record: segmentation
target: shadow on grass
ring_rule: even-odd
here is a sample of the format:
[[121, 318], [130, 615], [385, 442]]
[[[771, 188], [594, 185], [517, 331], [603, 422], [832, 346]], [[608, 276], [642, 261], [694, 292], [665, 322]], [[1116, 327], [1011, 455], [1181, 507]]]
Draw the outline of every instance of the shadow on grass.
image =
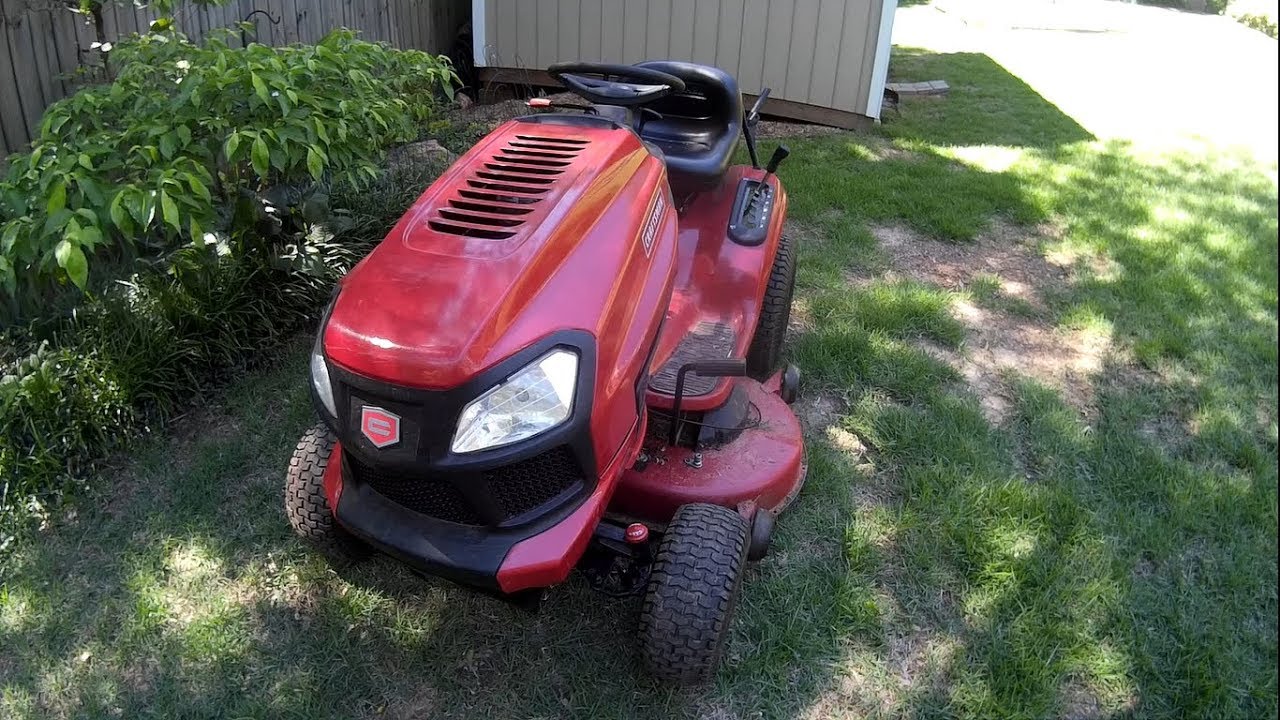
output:
[[[814, 330], [799, 339], [798, 356], [808, 372], [850, 402], [843, 424], [867, 440], [894, 479], [883, 510], [858, 513], [855, 523], [886, 515], [890, 526], [874, 571], [884, 652], [858, 656], [860, 676], [882, 674], [869, 688], [896, 699], [883, 712], [921, 717], [1253, 717], [1274, 714], [1276, 699], [1276, 190], [1266, 172], [1214, 154], [1150, 159], [1121, 143], [1037, 144], [1035, 133], [998, 171], [960, 162], [943, 148], [914, 148], [914, 156], [869, 161], [828, 142], [828, 166], [842, 168], [796, 205], [822, 231], [802, 263]], [[867, 339], [893, 328], [864, 309], [830, 307], [868, 302], [867, 291], [847, 289], [849, 271], [877, 268], [870, 241], [847, 226], [891, 217], [918, 230], [963, 241], [981, 231], [989, 209], [1022, 222], [1058, 217], [1067, 227], [1054, 247], [1104, 259], [1102, 268], [1077, 267], [1077, 280], [1050, 304], [1058, 324], [1104, 327], [1114, 346], [1093, 379], [1095, 419], [1085, 419], [1053, 389], [1019, 381], [1013, 419], [991, 429], [976, 403], [939, 371], [926, 388], [907, 394], [876, 372], [878, 352]], [[914, 191], [883, 194], [869, 185], [902, 164], [914, 164]]]
[[634, 660], [636, 600], [611, 600], [595, 594], [578, 577], [549, 593], [541, 613], [532, 615], [441, 582], [422, 580], [388, 559], [374, 559], [336, 575], [294, 541], [281, 510], [281, 477], [296, 436], [313, 420], [304, 380], [307, 349], [301, 344], [272, 363], [278, 369], [249, 376], [229, 394], [223, 408], [207, 410], [175, 429], [176, 438], [151, 443], [134, 465], [19, 555], [0, 607], [0, 677], [6, 717], [75, 715], [140, 717], [251, 716], [290, 717], [670, 717], [748, 712], [753, 708], [798, 709], [826, 682], [837, 639], [853, 631], [842, 591], [844, 580], [839, 548], [847, 507], [843, 485], [834, 474], [816, 471], [778, 540], [778, 554], [751, 569], [727, 666], [712, 693], [659, 688], [639, 673]]

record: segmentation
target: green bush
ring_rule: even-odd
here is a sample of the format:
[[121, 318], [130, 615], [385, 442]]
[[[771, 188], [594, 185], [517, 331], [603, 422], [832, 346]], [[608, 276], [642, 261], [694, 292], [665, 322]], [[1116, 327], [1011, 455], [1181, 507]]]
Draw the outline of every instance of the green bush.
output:
[[[9, 505], [33, 502], [31, 490], [34, 483], [55, 491], [82, 471], [88, 463], [114, 447], [118, 438], [133, 430], [136, 417], [126, 392], [99, 354], [92, 350], [51, 347], [48, 342], [41, 342], [31, 353], [0, 358], [5, 371], [0, 379], [0, 479], [0, 520]], [[6, 341], [0, 347], [11, 353], [15, 346]], [[0, 527], [0, 547], [8, 535]]]
[[30, 153], [11, 157], [8, 177], [0, 186], [0, 285], [8, 297], [11, 320], [42, 307], [69, 282], [82, 289], [90, 288], [90, 259], [129, 263], [140, 257], [161, 257], [184, 245], [220, 244], [233, 253], [289, 219], [266, 191], [282, 186], [305, 186], [328, 177], [354, 184], [373, 178], [384, 147], [416, 137], [418, 124], [430, 117], [439, 93], [451, 93], [452, 71], [444, 58], [357, 40], [349, 30], [337, 30], [316, 45], [273, 48], [257, 44], [235, 50], [216, 38], [199, 47], [176, 33], [154, 33], [123, 42], [112, 53], [118, 72], [112, 83], [87, 89], [48, 108]]
[[415, 173], [385, 175], [361, 190], [341, 185], [332, 191], [337, 212], [332, 222], [285, 246], [272, 257], [220, 255], [213, 259], [188, 257], [210, 251], [204, 248], [184, 248], [174, 255], [175, 273], [146, 271], [118, 281], [86, 300], [67, 318], [0, 334], [0, 533], [0, 549], [14, 532], [3, 524], [54, 506], [96, 460], [128, 443], [142, 427], [152, 427], [218, 383], [225, 375], [254, 362], [290, 336], [312, 328], [334, 282], [377, 242], [443, 167], [426, 167]]
[[314, 324], [334, 281], [376, 243], [443, 167], [419, 164], [387, 173], [379, 170], [387, 146], [415, 138], [453, 77], [444, 59], [357, 41], [348, 31], [336, 31], [315, 47], [230, 49], [216, 41], [198, 48], [176, 35], [156, 35], [123, 44], [119, 76], [111, 85], [91, 88], [50, 108], [31, 154], [13, 157], [9, 179], [0, 185], [0, 268], [5, 269], [8, 322], [0, 316], [0, 550], [18, 530], [9, 524], [58, 502], [97, 461], [173, 413], [234, 370], [253, 362], [281, 341]]

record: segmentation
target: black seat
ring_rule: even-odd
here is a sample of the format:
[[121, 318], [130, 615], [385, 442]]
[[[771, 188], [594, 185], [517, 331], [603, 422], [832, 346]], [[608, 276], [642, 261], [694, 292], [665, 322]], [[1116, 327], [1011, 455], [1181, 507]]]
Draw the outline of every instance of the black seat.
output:
[[700, 189], [718, 184], [730, 165], [742, 129], [743, 103], [736, 81], [730, 74], [718, 68], [678, 61], [646, 61], [636, 65], [675, 75], [686, 83], [686, 91], [669, 95], [646, 106], [662, 115], [662, 119], [646, 118], [640, 133], [642, 138], [658, 146], [664, 153], [673, 191], [678, 193]]

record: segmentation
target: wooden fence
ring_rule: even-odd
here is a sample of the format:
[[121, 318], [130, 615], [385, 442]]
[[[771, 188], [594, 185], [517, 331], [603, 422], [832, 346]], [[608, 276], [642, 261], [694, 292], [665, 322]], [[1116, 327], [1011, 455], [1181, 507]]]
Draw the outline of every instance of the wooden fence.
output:
[[[195, 41], [204, 38], [211, 30], [233, 26], [252, 13], [258, 42], [275, 45], [316, 41], [337, 26], [358, 30], [365, 39], [386, 41], [398, 47], [445, 53], [450, 49], [459, 26], [470, 18], [470, 0], [232, 0], [218, 7], [181, 4], [175, 15], [178, 27]], [[0, 0], [0, 158], [22, 149], [37, 133], [43, 109], [77, 89], [76, 71], [98, 55], [89, 46], [98, 39], [87, 16], [72, 12], [61, 0]], [[127, 2], [104, 7], [104, 41], [111, 42], [137, 32], [146, 32], [157, 15], [152, 8]]]

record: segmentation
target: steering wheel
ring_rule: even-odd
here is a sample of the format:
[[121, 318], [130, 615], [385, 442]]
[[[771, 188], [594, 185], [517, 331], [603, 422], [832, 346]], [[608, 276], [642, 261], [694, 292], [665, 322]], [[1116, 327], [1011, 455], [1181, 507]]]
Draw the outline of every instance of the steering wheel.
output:
[[556, 63], [548, 68], [548, 73], [571, 91], [595, 104], [621, 106], [637, 106], [656, 100], [673, 92], [683, 92], [686, 88], [685, 83], [674, 75], [647, 68], [630, 65], [584, 62]]

